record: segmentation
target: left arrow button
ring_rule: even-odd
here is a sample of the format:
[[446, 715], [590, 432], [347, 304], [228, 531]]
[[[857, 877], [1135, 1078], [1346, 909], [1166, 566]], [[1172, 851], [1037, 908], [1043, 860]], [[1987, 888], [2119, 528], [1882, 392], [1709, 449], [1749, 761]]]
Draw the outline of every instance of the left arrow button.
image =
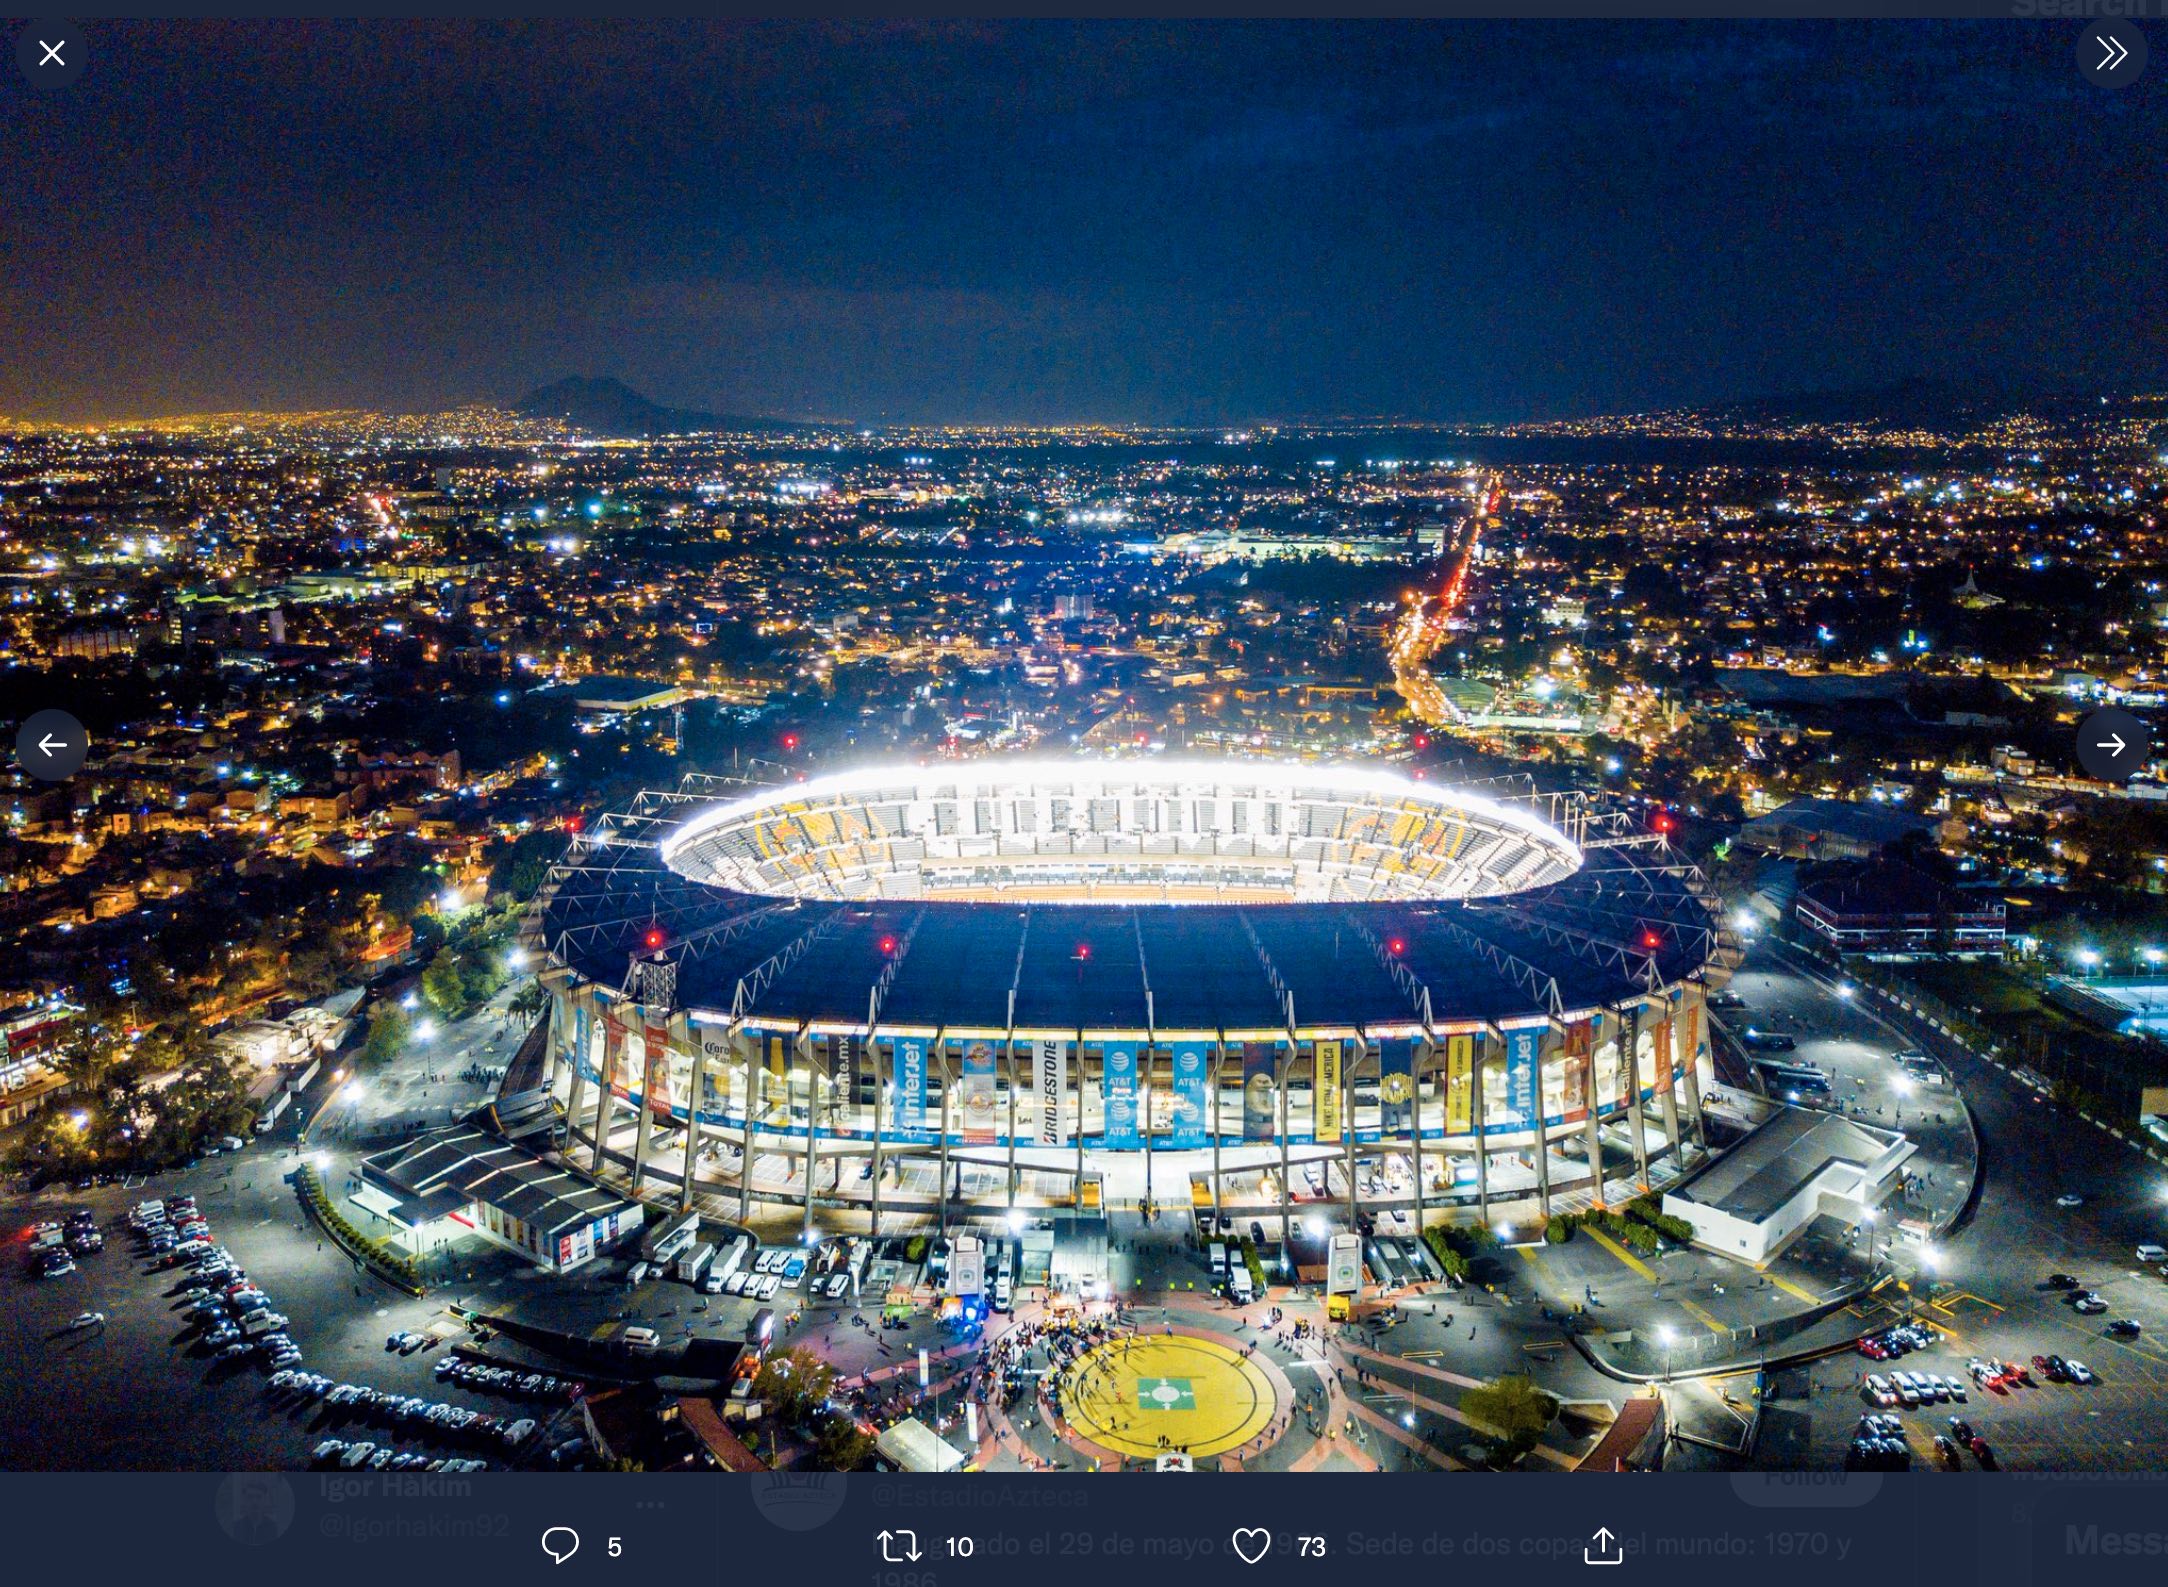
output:
[[48, 709], [33, 714], [20, 728], [16, 737], [16, 753], [19, 765], [32, 777], [42, 781], [59, 781], [74, 775], [83, 765], [89, 750], [88, 734], [81, 722], [65, 711]]

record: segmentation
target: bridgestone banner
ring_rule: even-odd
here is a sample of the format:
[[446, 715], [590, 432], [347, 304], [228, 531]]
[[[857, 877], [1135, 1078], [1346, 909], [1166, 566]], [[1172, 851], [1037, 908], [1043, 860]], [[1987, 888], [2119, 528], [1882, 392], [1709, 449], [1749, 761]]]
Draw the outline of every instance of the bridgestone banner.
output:
[[1068, 1043], [1060, 1039], [1041, 1039], [1033, 1042], [1034, 1084], [1039, 1110], [1037, 1141], [1041, 1146], [1060, 1146], [1069, 1139], [1063, 1116], [1063, 1101], [1067, 1086], [1066, 1076]]

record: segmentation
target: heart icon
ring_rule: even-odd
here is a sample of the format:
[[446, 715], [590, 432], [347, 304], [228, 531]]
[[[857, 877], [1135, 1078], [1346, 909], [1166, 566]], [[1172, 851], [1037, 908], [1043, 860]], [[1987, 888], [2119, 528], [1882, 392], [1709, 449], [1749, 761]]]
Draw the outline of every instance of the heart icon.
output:
[[1231, 1541], [1234, 1552], [1246, 1563], [1253, 1565], [1263, 1558], [1270, 1548], [1271, 1536], [1269, 1530], [1259, 1527], [1234, 1530]]

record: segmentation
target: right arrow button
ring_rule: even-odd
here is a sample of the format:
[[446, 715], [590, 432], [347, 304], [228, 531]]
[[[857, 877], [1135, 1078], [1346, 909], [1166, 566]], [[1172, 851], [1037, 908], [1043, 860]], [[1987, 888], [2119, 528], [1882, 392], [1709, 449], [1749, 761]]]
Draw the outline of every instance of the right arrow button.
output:
[[2088, 775], [2104, 782], [2125, 783], [2144, 769], [2151, 757], [2151, 730], [2145, 722], [2128, 711], [2110, 708], [2091, 713], [2080, 725], [2076, 746], [2077, 760]]

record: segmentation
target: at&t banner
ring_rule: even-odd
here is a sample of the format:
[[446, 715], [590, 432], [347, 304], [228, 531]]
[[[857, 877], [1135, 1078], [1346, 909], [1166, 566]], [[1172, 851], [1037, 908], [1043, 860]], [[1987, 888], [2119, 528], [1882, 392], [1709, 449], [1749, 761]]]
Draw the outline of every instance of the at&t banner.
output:
[[1173, 1046], [1172, 1117], [1171, 1144], [1174, 1149], [1197, 1149], [1206, 1146], [1206, 1106], [1208, 1051], [1206, 1044], [1198, 1042], [1180, 1042]]
[[1105, 1148], [1116, 1150], [1137, 1150], [1141, 1144], [1138, 1128], [1137, 1086], [1138, 1074], [1137, 1047], [1133, 1042], [1113, 1042], [1102, 1048], [1102, 1092]]

